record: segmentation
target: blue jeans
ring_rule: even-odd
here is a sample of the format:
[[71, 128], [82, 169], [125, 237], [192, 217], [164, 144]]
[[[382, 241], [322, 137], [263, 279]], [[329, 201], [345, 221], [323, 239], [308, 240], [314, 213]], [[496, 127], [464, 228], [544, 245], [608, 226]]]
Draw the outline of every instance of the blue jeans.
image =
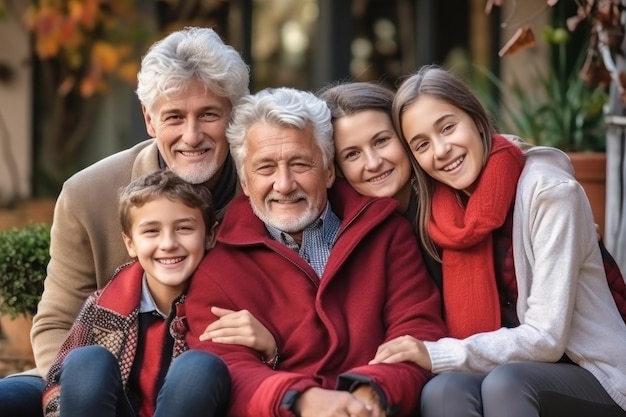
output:
[[585, 369], [576, 365], [563, 363], [518, 362], [498, 366], [486, 374], [478, 374], [462, 372], [448, 372], [437, 375], [424, 386], [421, 399], [421, 417], [559, 417], [563, 416], [574, 417], [600, 416], [607, 417], [626, 417], [626, 412], [615, 403], [595, 377]]
[[[135, 417], [135, 413], [123, 389], [119, 365], [114, 356], [103, 347], [96, 345], [78, 348], [70, 352], [63, 363], [60, 376], [61, 390], [60, 405], [61, 415], [65, 417]], [[222, 416], [226, 414], [230, 393], [230, 377], [227, 366], [219, 357], [206, 352], [190, 350], [173, 360], [168, 371], [163, 385], [157, 396], [154, 417]]]
[[41, 377], [28, 375], [18, 375], [2, 378], [0, 380], [0, 416], [5, 417], [43, 417], [41, 399], [44, 386], [44, 381]]

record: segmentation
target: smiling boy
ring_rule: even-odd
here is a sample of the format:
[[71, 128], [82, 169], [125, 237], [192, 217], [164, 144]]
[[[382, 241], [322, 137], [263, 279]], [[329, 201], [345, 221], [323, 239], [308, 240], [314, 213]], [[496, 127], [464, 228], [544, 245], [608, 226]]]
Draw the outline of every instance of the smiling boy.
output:
[[[189, 183], [169, 170], [162, 170], [139, 178], [121, 190], [119, 210], [123, 239], [129, 255], [136, 260], [119, 268], [109, 285], [88, 298], [48, 374], [43, 400], [45, 415], [49, 417], [61, 415], [97, 417], [107, 415], [148, 417], [157, 416], [221, 415], [229, 401], [230, 379], [226, 365], [216, 356], [200, 351], [188, 351], [184, 339], [186, 328], [184, 302], [188, 279], [214, 241], [216, 220], [210, 193], [206, 187]], [[190, 384], [192, 378], [201, 383]]]

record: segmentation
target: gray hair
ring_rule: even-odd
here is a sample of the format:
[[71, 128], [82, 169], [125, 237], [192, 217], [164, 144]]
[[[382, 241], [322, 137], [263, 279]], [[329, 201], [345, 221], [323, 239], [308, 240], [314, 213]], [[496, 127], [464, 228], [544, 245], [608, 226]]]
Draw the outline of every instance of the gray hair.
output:
[[150, 109], [160, 97], [173, 95], [184, 91], [191, 81], [198, 80], [204, 85], [206, 89], [221, 97], [228, 98], [233, 107], [244, 96], [249, 93], [249, 69], [237, 51], [231, 46], [224, 43], [216, 32], [212, 28], [188, 27], [172, 33], [163, 39], [154, 43], [143, 58], [138, 76], [138, 84], [136, 92], [141, 104]]
[[332, 167], [334, 156], [333, 131], [330, 111], [325, 102], [309, 92], [286, 87], [280, 88], [267, 88], [255, 94], [244, 97], [234, 109], [231, 122], [225, 134], [230, 145], [231, 154], [236, 164], [239, 176], [243, 179], [243, 163], [247, 153], [246, 138], [247, 132], [254, 124], [259, 122], [275, 126], [282, 126], [293, 127], [303, 130], [308, 126], [312, 127], [314, 137], [322, 153], [324, 168]]

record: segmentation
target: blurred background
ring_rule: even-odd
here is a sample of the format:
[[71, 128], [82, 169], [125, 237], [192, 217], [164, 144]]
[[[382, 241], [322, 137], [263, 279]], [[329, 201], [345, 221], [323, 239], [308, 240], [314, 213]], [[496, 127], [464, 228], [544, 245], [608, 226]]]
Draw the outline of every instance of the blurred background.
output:
[[[50, 225], [55, 199], [64, 181], [80, 169], [148, 138], [134, 90], [140, 59], [150, 45], [172, 31], [187, 26], [213, 27], [250, 64], [252, 93], [267, 87], [288, 86], [314, 91], [331, 83], [350, 81], [375, 81], [394, 89], [402, 79], [424, 64], [441, 64], [467, 80], [489, 109], [501, 132], [516, 134], [533, 143], [557, 147], [569, 153], [579, 180], [588, 194], [599, 231], [622, 269], [626, 271], [626, 93], [626, 62], [624, 58], [624, 28], [626, 0], [19, 0], [0, 0], [0, 232], [38, 222]], [[4, 245], [14, 254], [42, 257], [38, 273], [15, 279], [4, 277], [7, 284], [0, 285], [0, 294], [24, 295], [26, 280], [34, 289], [30, 297], [39, 297], [46, 266], [48, 229], [23, 230], [23, 244]], [[0, 376], [30, 364], [28, 335], [26, 331], [24, 354], [4, 353], [0, 336]], [[25, 305], [17, 314], [32, 314], [34, 309]], [[6, 336], [9, 324], [2, 322], [0, 331]], [[0, 265], [16, 261], [0, 257]], [[34, 242], [44, 242], [43, 249], [34, 247]], [[0, 235], [0, 242], [8, 242], [8, 235]], [[16, 326], [28, 329], [28, 323]]]
[[26, 197], [55, 197], [65, 179], [84, 166], [146, 138], [139, 105], [133, 91], [139, 60], [150, 44], [172, 30], [188, 25], [210, 26], [216, 29], [226, 41], [236, 47], [251, 67], [251, 91], [273, 86], [289, 86], [315, 90], [331, 82], [354, 80], [376, 80], [394, 88], [399, 78], [428, 63], [451, 65], [469, 77], [476, 74], [475, 65], [483, 66], [495, 74], [513, 78], [521, 70], [528, 70], [528, 60], [545, 67], [549, 46], [542, 42], [521, 57], [499, 58], [498, 49], [520, 26], [530, 24], [539, 32], [554, 20], [576, 13], [576, 1], [567, 1], [549, 9], [542, 0], [509, 1], [486, 14], [486, 0], [161, 0], [42, 0], [27, 2], [20, 0], [0, 0], [0, 133], [3, 155], [0, 164], [0, 203], [6, 206]]

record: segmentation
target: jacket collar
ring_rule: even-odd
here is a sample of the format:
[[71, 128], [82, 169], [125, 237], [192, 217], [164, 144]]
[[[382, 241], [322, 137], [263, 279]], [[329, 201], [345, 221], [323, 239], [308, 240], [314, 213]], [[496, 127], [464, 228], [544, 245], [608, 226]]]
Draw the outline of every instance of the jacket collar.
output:
[[139, 306], [140, 301], [144, 270], [139, 263], [135, 261], [118, 268], [112, 279], [104, 288], [97, 304], [126, 316]]

